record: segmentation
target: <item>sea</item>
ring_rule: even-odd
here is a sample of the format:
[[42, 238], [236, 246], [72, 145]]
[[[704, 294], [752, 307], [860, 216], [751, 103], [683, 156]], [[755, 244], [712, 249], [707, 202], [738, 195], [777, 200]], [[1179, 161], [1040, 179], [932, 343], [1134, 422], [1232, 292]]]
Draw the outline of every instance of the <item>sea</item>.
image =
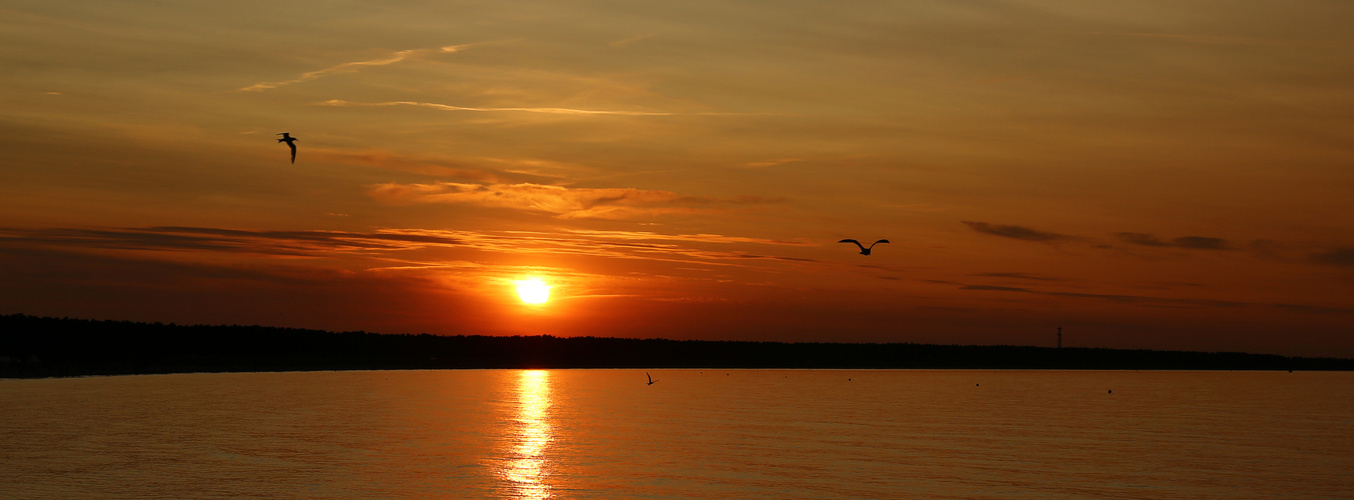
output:
[[210, 373], [0, 381], [0, 499], [133, 498], [705, 499], [1078, 498], [1200, 499], [1205, 498], [1354, 498], [1354, 372], [859, 370], [590, 369], [586, 370], [468, 370]]

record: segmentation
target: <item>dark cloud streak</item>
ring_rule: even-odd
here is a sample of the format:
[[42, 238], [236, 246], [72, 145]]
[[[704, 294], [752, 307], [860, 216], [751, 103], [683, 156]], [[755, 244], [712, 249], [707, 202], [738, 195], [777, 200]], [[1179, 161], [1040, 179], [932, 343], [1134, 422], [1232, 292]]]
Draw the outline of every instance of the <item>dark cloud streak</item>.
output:
[[[716, 265], [746, 266], [738, 263], [755, 260], [803, 264], [820, 263], [816, 259], [697, 248], [706, 244], [764, 244], [802, 246], [802, 243], [716, 235], [670, 235], [623, 232], [589, 232], [514, 234], [491, 232], [409, 229], [380, 229], [368, 232], [303, 230], [279, 231], [192, 227], [161, 226], [134, 228], [0, 228], [0, 247], [134, 251], [213, 252], [278, 257], [329, 257], [341, 255], [387, 259], [395, 252], [454, 247], [466, 250], [499, 253], [548, 253], [610, 258], [676, 262], [697, 262]], [[695, 245], [634, 241], [640, 238], [702, 244]]]
[[993, 224], [983, 222], [961, 221], [977, 232], [1003, 237], [1028, 241], [1047, 242], [1064, 241], [1078, 239], [1074, 237], [1056, 233], [1040, 231], [1022, 226]]
[[959, 287], [962, 290], [972, 290], [995, 291], [1023, 292], [1028, 293], [1040, 293], [1033, 290], [1025, 288], [987, 285], [968, 285]]
[[1017, 272], [991, 272], [987, 273], [981, 273], [975, 274], [972, 276], [1007, 278], [1036, 281], [1068, 281], [1063, 279], [1040, 276]]
[[211, 228], [177, 227], [148, 227], [142, 228], [90, 229], [57, 228], [35, 229], [0, 228], [0, 242], [43, 245], [55, 245], [123, 250], [218, 251], [246, 252], [270, 255], [295, 256], [310, 256], [333, 252], [387, 251], [429, 246], [451, 246], [461, 244], [457, 239], [430, 235], [392, 232], [296, 231], [257, 231]]
[[1321, 264], [1332, 266], [1345, 267], [1354, 267], [1354, 247], [1341, 247], [1313, 254], [1309, 257], [1311, 261]]
[[[1012, 292], [1059, 297], [1094, 299], [1119, 303], [1136, 304], [1171, 307], [1188, 306], [1196, 306], [1220, 308], [1237, 308], [1258, 306], [1255, 304], [1242, 302], [1206, 299], [1191, 299], [1113, 294], [1102, 294], [1075, 292], [1044, 291], [1025, 288], [987, 285], [963, 285], [958, 288], [962, 290]], [[1290, 310], [1314, 312], [1346, 312], [1346, 310], [1318, 307], [1285, 304], [1271, 306]]]
[[1114, 233], [1120, 240], [1132, 244], [1143, 246], [1206, 250], [1229, 250], [1233, 249], [1232, 245], [1223, 239], [1210, 237], [1194, 236], [1186, 236], [1167, 241], [1161, 239], [1152, 234], [1127, 232]]

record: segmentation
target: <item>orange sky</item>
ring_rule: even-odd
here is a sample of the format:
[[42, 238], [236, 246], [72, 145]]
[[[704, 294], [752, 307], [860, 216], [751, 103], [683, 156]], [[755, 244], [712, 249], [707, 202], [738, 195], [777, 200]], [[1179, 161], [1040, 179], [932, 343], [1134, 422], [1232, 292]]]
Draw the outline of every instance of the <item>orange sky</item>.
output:
[[[191, 323], [256, 324], [397, 333], [532, 334], [806, 341], [872, 341], [1052, 345], [1060, 323], [1068, 346], [1219, 350], [1354, 357], [1354, 31], [1354, 4], [1336, 1], [1122, 2], [605, 2], [194, 2], [17, 0], [0, 9], [0, 313]], [[522, 305], [511, 284], [532, 275], [555, 286], [546, 306]], [[866, 258], [837, 239], [891, 239]], [[300, 139], [295, 166], [275, 134], [285, 131]]]

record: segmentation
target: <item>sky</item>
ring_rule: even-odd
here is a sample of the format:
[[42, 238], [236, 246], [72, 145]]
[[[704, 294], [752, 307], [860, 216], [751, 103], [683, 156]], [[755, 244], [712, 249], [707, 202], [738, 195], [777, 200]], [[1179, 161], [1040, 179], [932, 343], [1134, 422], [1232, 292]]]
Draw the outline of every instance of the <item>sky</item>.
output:
[[[1061, 325], [1064, 346], [1249, 352], [1354, 357], [1354, 30], [1354, 4], [1344, 1], [749, 1], [307, 1], [3, 0], [0, 11], [0, 313], [191, 324], [242, 324], [398, 333], [589, 336], [724, 340], [1054, 345]], [[547, 304], [523, 304], [514, 284], [534, 277], [552, 286]], [[866, 257], [840, 239], [887, 240]], [[298, 138], [296, 164], [277, 139], [282, 131]]]

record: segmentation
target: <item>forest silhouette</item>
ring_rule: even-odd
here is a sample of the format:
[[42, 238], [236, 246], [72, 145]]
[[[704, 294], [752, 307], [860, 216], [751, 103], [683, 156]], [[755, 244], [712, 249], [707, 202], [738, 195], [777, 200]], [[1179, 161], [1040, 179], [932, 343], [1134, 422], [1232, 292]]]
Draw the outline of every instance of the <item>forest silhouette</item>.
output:
[[39, 317], [18, 314], [0, 316], [0, 377], [19, 378], [207, 372], [409, 369], [574, 368], [770, 368], [833, 369], [1150, 369], [1195, 370], [1354, 370], [1354, 359], [1289, 357], [1261, 354], [1016, 346], [974, 346], [897, 343], [802, 343], [534, 336], [452, 336], [342, 332], [256, 326], [205, 326]]

